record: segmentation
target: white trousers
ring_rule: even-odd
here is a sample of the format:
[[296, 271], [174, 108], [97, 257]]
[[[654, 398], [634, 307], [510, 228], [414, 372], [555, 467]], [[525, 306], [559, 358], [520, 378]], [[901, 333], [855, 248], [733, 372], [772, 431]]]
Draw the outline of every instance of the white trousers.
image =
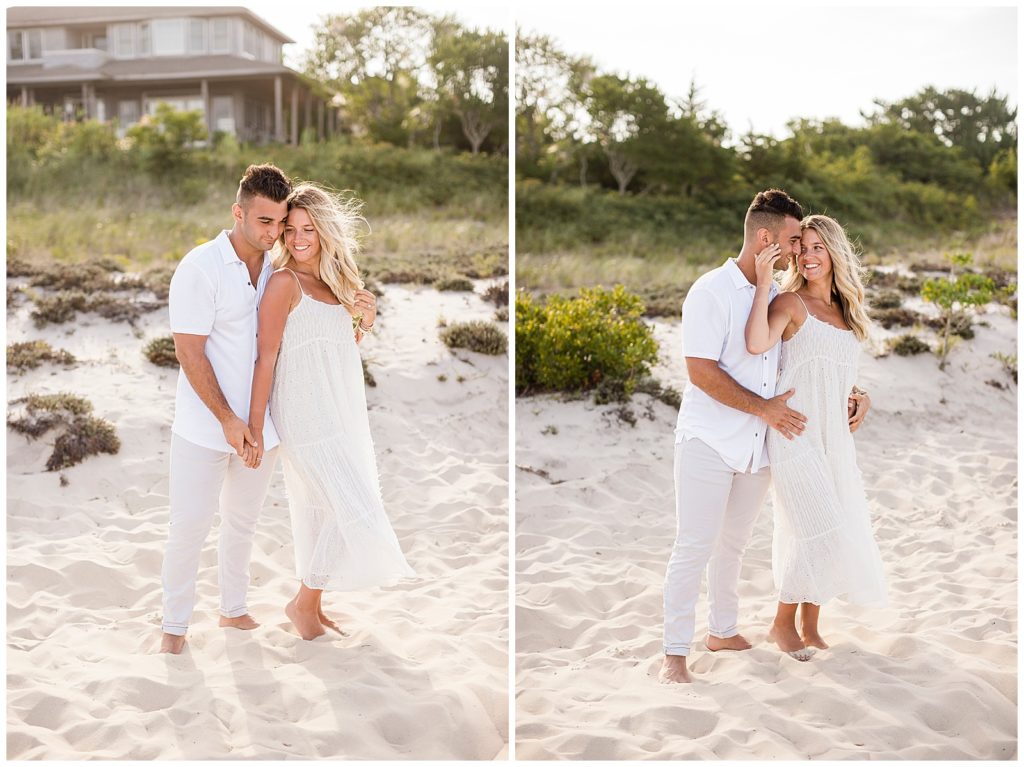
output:
[[254, 533], [277, 458], [277, 447], [266, 453], [258, 469], [249, 469], [237, 454], [203, 448], [173, 433], [170, 460], [170, 520], [162, 572], [163, 600], [162, 632], [185, 636], [194, 607], [200, 554], [219, 506], [221, 517], [218, 536], [218, 553], [220, 612], [224, 617], [237, 617], [247, 613], [246, 597], [250, 578], [249, 569]]
[[769, 486], [770, 474], [767, 466], [754, 474], [737, 472], [724, 463], [718, 453], [697, 438], [691, 438], [675, 444], [674, 466], [677, 532], [666, 574], [664, 588], [664, 651], [666, 655], [688, 656], [695, 629], [695, 611], [704, 570], [707, 569], [709, 594], [709, 634], [725, 639], [738, 634], [738, 587], [742, 556]]

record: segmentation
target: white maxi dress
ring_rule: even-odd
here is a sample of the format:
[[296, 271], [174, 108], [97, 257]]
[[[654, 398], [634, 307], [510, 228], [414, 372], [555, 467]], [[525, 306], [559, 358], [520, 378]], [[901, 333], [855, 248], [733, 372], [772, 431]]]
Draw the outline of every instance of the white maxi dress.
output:
[[352, 318], [344, 306], [319, 302], [303, 292], [299, 303], [288, 315], [276, 364], [270, 403], [272, 417], [281, 439], [281, 454], [293, 532], [297, 575], [308, 588], [344, 591], [362, 589], [414, 576], [384, 510], [368, 418], [360, 353], [354, 338]]
[[773, 574], [779, 602], [792, 604], [806, 602], [821, 605], [838, 596], [853, 605], [884, 606], [887, 602], [886, 577], [873, 530], [847, 414], [847, 398], [855, 382], [860, 345], [854, 333], [833, 326], [806, 312], [806, 319], [794, 336], [782, 344], [781, 371], [776, 392], [796, 391], [787, 404], [807, 417], [805, 432], [789, 441], [774, 429], [769, 430], [768, 440], [774, 512]]

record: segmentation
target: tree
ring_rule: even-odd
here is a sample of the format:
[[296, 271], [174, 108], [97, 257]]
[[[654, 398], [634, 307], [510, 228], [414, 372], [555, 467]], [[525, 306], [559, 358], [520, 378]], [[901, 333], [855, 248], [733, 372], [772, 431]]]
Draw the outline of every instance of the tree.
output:
[[493, 130], [507, 125], [508, 97], [508, 43], [503, 33], [481, 32], [459, 28], [450, 28], [434, 39], [434, 47], [429, 60], [436, 79], [438, 92], [458, 117], [473, 154], [479, 153], [482, 144]]

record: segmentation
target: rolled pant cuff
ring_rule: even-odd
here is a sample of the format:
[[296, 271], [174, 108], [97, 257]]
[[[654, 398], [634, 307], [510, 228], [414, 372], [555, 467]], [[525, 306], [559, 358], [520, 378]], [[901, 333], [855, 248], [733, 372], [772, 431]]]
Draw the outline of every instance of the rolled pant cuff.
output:
[[688, 657], [690, 650], [688, 647], [674, 646], [676, 647], [664, 647], [664, 654], [666, 655]]
[[185, 636], [189, 627], [186, 626], [175, 626], [164, 624], [162, 624], [162, 632], [166, 634], [177, 636]]
[[244, 607], [235, 608], [227, 611], [223, 609], [219, 610], [221, 615], [226, 618], [233, 618], [240, 617], [248, 613], [247, 607], [243, 606]]
[[720, 639], [724, 639], [731, 638], [737, 636], [739, 632], [738, 628], [729, 631], [723, 632], [708, 631], [709, 635]]

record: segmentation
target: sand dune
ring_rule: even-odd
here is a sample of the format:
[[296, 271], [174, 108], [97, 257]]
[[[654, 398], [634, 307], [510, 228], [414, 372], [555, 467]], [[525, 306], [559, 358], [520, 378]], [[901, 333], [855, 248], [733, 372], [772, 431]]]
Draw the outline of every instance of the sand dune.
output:
[[365, 342], [364, 354], [378, 385], [367, 392], [386, 508], [419, 581], [353, 594], [324, 595], [324, 606], [350, 634], [302, 642], [281, 611], [296, 586], [283, 481], [278, 467], [255, 540], [249, 609], [263, 625], [252, 633], [217, 628], [216, 534], [211, 534], [203, 554], [197, 607], [187, 652], [179, 657], [152, 654], [160, 628], [159, 572], [167, 520], [167, 461], [176, 372], [157, 368], [141, 356], [146, 339], [167, 333], [165, 312], [146, 316], [137, 335], [128, 327], [94, 317], [37, 331], [22, 307], [8, 317], [8, 342], [41, 338], [75, 353], [81, 362], [69, 372], [48, 366], [8, 380], [9, 395], [67, 390], [90, 398], [98, 415], [114, 423], [123, 443], [120, 455], [95, 457], [66, 471], [67, 487], [43, 468], [53, 440], [33, 443], [8, 430], [8, 758], [210, 759], [214, 758], [491, 759], [507, 752], [507, 680], [507, 358], [449, 351], [437, 340], [437, 319], [488, 319], [494, 311], [480, 296], [472, 295], [386, 285], [379, 330]]
[[[874, 411], [857, 435], [859, 459], [890, 584], [890, 608], [872, 611], [833, 603], [822, 609], [822, 632], [832, 646], [807, 664], [784, 657], [765, 637], [775, 607], [771, 571], [771, 503], [762, 510], [744, 561], [741, 589], [741, 631], [755, 644], [751, 651], [709, 653], [700, 641], [689, 659], [700, 680], [690, 686], [661, 686], [656, 679], [661, 660], [662, 581], [675, 529], [672, 477], [674, 409], [643, 395], [634, 400], [635, 428], [616, 419], [613, 407], [535, 397], [517, 401], [517, 757], [524, 759], [1013, 759], [1017, 753], [1017, 474], [1016, 387], [989, 353], [1016, 354], [1016, 322], [1001, 308], [992, 308], [974, 339], [953, 350], [948, 371], [940, 373], [934, 356], [876, 358], [862, 354], [860, 380], [872, 393]], [[656, 329], [664, 361], [656, 377], [681, 389], [685, 379], [678, 322], [658, 322]], [[706, 594], [698, 605], [697, 637], [706, 635]], [[989, 379], [1009, 384], [1005, 391], [986, 384]]]

